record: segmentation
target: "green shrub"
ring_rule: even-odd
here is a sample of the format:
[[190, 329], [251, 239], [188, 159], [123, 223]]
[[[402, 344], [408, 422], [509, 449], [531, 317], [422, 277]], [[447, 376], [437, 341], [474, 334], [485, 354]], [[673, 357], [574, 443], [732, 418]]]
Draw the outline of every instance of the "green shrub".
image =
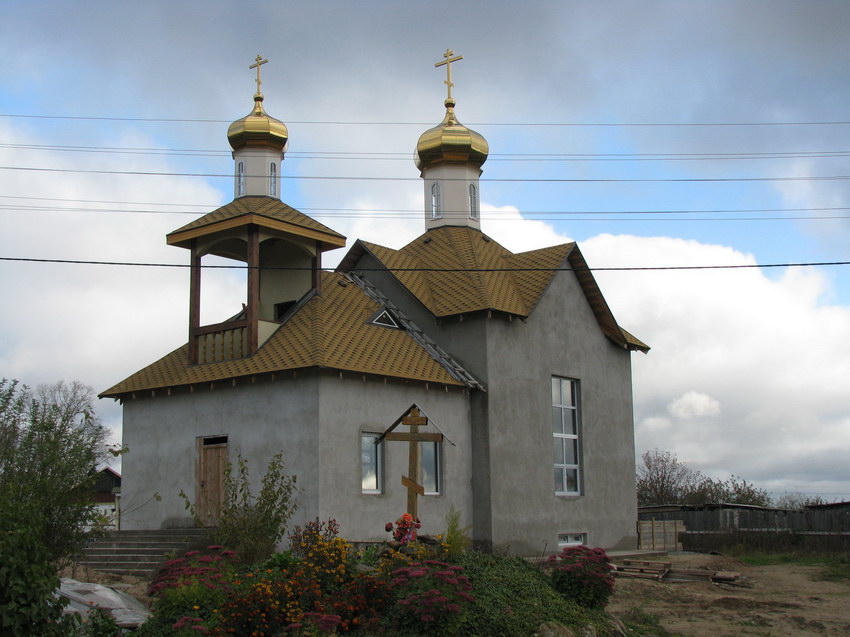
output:
[[104, 610], [99, 608], [94, 608], [89, 611], [80, 637], [115, 637], [122, 634], [121, 630], [117, 625], [110, 612]]
[[[224, 504], [217, 528], [210, 535], [211, 541], [237, 551], [241, 559], [247, 564], [255, 564], [264, 560], [273, 554], [279, 541], [284, 537], [287, 523], [297, 508], [295, 497], [297, 493], [296, 477], [285, 474], [282, 451], [273, 456], [262, 479], [260, 493], [256, 496], [252, 495], [247, 461], [239, 454], [234, 474], [234, 466], [228, 462], [225, 467], [224, 494]], [[199, 526], [203, 525], [198, 517], [196, 507], [182, 490], [179, 495]]]
[[452, 507], [446, 516], [446, 530], [442, 538], [445, 548], [447, 558], [451, 560], [459, 557], [463, 552], [468, 550], [471, 545], [471, 539], [468, 534], [471, 528], [470, 526], [463, 527], [460, 523], [460, 513]]
[[49, 560], [50, 554], [40, 541], [41, 533], [32, 524], [16, 523], [8, 518], [0, 520], [0, 635], [38, 635], [42, 637], [64, 637], [75, 634], [75, 628], [78, 623], [77, 617], [63, 617], [63, 610], [67, 600], [55, 597], [54, 592], [59, 586], [60, 582], [55, 570]]
[[275, 553], [258, 567], [262, 570], [274, 569], [277, 570], [289, 570], [296, 567], [299, 563], [300, 559], [294, 555], [291, 550], [286, 550], [286, 551]]
[[92, 408], [93, 390], [79, 383], [43, 385], [34, 391], [13, 381], [0, 378], [0, 519], [19, 516], [21, 503], [29, 503], [27, 517], [37, 524], [33, 528], [46, 552], [48, 561], [56, 563], [82, 551], [88, 541], [103, 531], [93, 498], [96, 467], [107, 460], [106, 434]]
[[553, 589], [545, 575], [535, 566], [520, 557], [470, 552], [460, 556], [454, 563], [464, 567], [464, 572], [470, 579], [474, 601], [468, 606], [466, 619], [458, 633], [470, 637], [489, 637], [496, 634], [502, 637], [527, 637], [534, 634], [543, 622], [555, 622], [574, 627], [590, 624], [604, 624], [604, 619], [563, 598]]

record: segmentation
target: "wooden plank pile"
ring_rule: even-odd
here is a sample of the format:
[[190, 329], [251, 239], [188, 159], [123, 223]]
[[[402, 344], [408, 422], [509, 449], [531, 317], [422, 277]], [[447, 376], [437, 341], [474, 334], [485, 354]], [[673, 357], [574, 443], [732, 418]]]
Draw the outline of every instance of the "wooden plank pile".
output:
[[728, 571], [714, 571], [707, 569], [695, 569], [673, 568], [671, 562], [651, 561], [624, 559], [611, 564], [615, 577], [648, 579], [659, 581], [675, 582], [698, 581], [706, 581], [715, 583], [734, 584], [739, 584], [741, 579], [740, 573]]

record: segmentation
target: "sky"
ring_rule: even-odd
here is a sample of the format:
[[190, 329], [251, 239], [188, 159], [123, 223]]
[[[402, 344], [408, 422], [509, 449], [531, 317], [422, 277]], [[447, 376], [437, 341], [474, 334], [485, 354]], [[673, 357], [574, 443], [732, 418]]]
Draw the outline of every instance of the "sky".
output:
[[[445, 71], [434, 67], [448, 48], [464, 57], [452, 67], [457, 118], [486, 137], [491, 149], [481, 180], [482, 230], [515, 252], [577, 240], [618, 322], [653, 348], [647, 355], [633, 353], [636, 454], [657, 448], [671, 451], [693, 468], [719, 480], [738, 475], [775, 494], [798, 493], [850, 501], [850, 39], [850, 2], [811, 1], [473, 2], [318, 1], [314, 2], [64, 2], [3, 0], [0, 14], [0, 375], [29, 384], [78, 379], [100, 392], [186, 341], [189, 275], [185, 268], [49, 263], [38, 259], [186, 265], [188, 252], [165, 245], [165, 234], [233, 199], [232, 164], [226, 137], [228, 123], [249, 113], [256, 84], [250, 65], [260, 53], [265, 110], [288, 125], [291, 142], [282, 169], [282, 200], [346, 235], [397, 248], [424, 231], [422, 184], [411, 157], [420, 133], [442, 121]], [[220, 321], [237, 310], [245, 287], [236, 271], [205, 275], [203, 319]], [[102, 399], [96, 409], [116, 440], [120, 439], [121, 405]], [[327, 253], [325, 265], [333, 266], [345, 253]]]

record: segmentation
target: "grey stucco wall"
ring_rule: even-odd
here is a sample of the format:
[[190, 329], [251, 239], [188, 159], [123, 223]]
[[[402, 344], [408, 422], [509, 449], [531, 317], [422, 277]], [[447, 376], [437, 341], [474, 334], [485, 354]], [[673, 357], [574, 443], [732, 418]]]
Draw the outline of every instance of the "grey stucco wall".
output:
[[[389, 381], [385, 384], [382, 379], [343, 373], [342, 379], [330, 374], [322, 376], [320, 410], [321, 429], [319, 518], [335, 517], [342, 526], [342, 533], [349, 539], [361, 541], [379, 541], [389, 538], [384, 529], [384, 523], [397, 519], [406, 509], [407, 491], [401, 483], [401, 477], [408, 474], [408, 442], [384, 442], [384, 484], [382, 494], [365, 494], [361, 492], [360, 473], [360, 432], [381, 433], [415, 402], [439, 428], [432, 426], [422, 430], [436, 433], [441, 430], [448, 439], [442, 446], [442, 487], [440, 495], [427, 495], [419, 498], [419, 516], [423, 522], [422, 533], [437, 534], [445, 529], [445, 515], [452, 506], [460, 513], [463, 525], [472, 525], [471, 454], [468, 393], [454, 388], [447, 392], [441, 387], [426, 388], [422, 383]], [[409, 431], [405, 425], [399, 425], [397, 432]]]
[[[630, 354], [604, 337], [573, 273], [558, 272], [526, 323], [490, 320], [487, 325], [488, 371], [488, 421], [494, 545], [524, 554], [557, 551], [557, 533], [586, 533], [588, 545], [616, 549], [636, 546], [636, 512], [634, 448]], [[553, 482], [551, 410], [551, 379], [553, 375], [574, 379], [580, 382], [582, 493], [577, 496], [555, 496]]]
[[[182, 490], [195, 500], [196, 437], [228, 435], [229, 458], [234, 463], [239, 453], [248, 460], [255, 494], [268, 461], [282, 449], [287, 472], [297, 476], [299, 508], [290, 524], [304, 524], [307, 520], [335, 518], [341, 525], [343, 536], [352, 541], [378, 541], [388, 538], [383, 524], [396, 519], [406, 509], [406, 489], [400, 484], [401, 476], [407, 474], [408, 444], [399, 442], [384, 443], [384, 489], [382, 495], [361, 493], [360, 432], [382, 432], [413, 403], [419, 404], [453, 443], [443, 443], [442, 493], [418, 499], [424, 534], [444, 531], [444, 517], [452, 506], [461, 513], [463, 525], [472, 524], [471, 461], [468, 394], [464, 390], [427, 387], [422, 383], [406, 383], [351, 374], [312, 372], [293, 377], [281, 374], [275, 381], [220, 383], [215, 389], [201, 388], [127, 401], [124, 406], [124, 443], [131, 450], [124, 457], [123, 529], [149, 529], [191, 526], [193, 522], [177, 494]], [[160, 493], [161, 501], [150, 500], [153, 493]], [[424, 431], [439, 431], [432, 426]]]
[[[198, 385], [191, 394], [186, 390], [175, 390], [170, 397], [161, 392], [154, 396], [124, 402], [123, 442], [130, 450], [123, 458], [122, 529], [151, 529], [191, 526], [193, 522], [178, 495], [182, 489], [193, 501], [195, 497], [196, 437], [228, 435], [229, 459], [234, 462], [239, 454], [248, 459], [252, 480], [257, 484], [274, 454], [283, 450], [286, 472], [298, 478], [300, 510], [294, 521], [304, 521], [306, 511], [315, 510], [318, 497], [318, 465], [309, 459], [316, 457], [318, 445], [318, 379], [316, 374], [274, 380], [240, 381], [234, 386], [230, 383], [217, 383], [211, 391], [207, 385]], [[159, 493], [162, 501], [149, 501], [153, 493]]]
[[[604, 336], [573, 273], [558, 272], [526, 322], [496, 313], [489, 317], [483, 312], [437, 320], [388, 272], [368, 271], [365, 275], [451, 355], [486, 386], [486, 393], [472, 391], [470, 407], [474, 536], [481, 543], [525, 554], [557, 551], [558, 533], [586, 533], [588, 544], [613, 549], [636, 547], [636, 509], [633, 416], [630, 352], [620, 348]], [[582, 429], [582, 493], [578, 496], [555, 496], [553, 478], [550, 381], [553, 375], [580, 381]], [[358, 265], [371, 269], [379, 265], [368, 256]]]

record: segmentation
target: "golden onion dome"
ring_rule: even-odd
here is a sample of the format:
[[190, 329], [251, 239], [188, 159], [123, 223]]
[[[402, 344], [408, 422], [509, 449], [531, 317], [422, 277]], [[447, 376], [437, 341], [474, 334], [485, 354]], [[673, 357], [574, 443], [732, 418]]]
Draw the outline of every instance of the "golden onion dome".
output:
[[420, 137], [416, 146], [415, 159], [416, 166], [421, 170], [442, 163], [465, 163], [480, 167], [486, 161], [489, 151], [489, 146], [485, 138], [479, 133], [460, 124], [456, 117], [454, 110], [455, 100], [449, 97], [445, 102], [446, 114], [442, 122], [437, 126], [424, 132]]
[[263, 98], [262, 93], [255, 93], [254, 98], [255, 102], [253, 111], [247, 116], [235, 121], [229, 126], [227, 135], [229, 143], [234, 151], [246, 146], [264, 146], [285, 152], [288, 141], [288, 129], [284, 123], [266, 114], [262, 106]]

